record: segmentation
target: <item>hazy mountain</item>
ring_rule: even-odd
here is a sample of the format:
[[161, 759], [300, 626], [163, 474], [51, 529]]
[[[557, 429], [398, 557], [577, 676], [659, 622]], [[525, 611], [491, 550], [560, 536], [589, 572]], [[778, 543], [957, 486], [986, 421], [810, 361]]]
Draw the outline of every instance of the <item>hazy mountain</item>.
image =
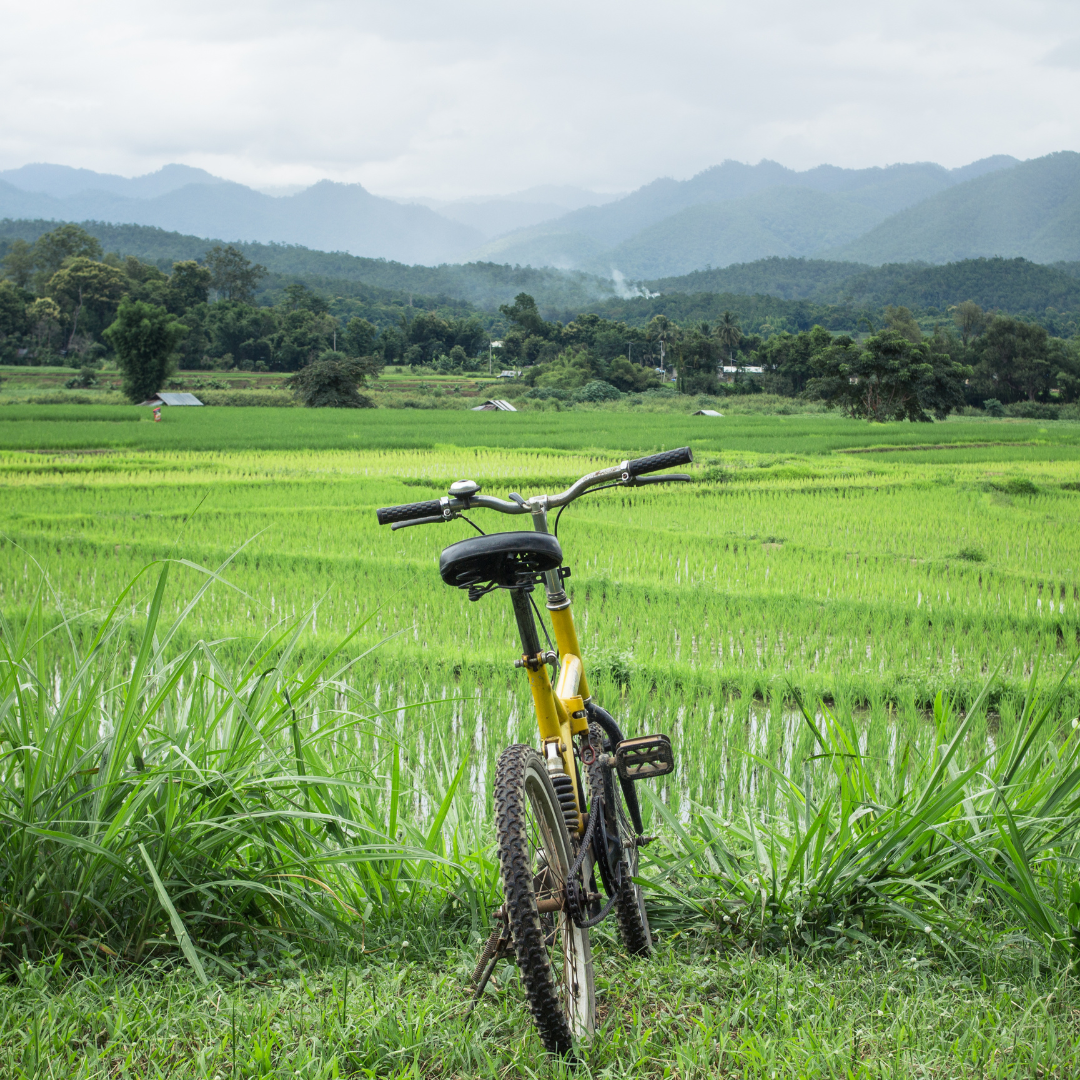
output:
[[[186, 167], [173, 166], [133, 180], [54, 166], [28, 166], [0, 177], [0, 215], [5, 217], [143, 224], [203, 236], [216, 236], [253, 241], [293, 243], [328, 250], [343, 250], [359, 255], [396, 259], [408, 263], [432, 264], [459, 260], [484, 238], [480, 232], [419, 205], [404, 205], [372, 195], [360, 185], [323, 181], [292, 196], [276, 198]], [[15, 173], [20, 187], [9, 178]]]
[[154, 198], [190, 184], [220, 184], [226, 182], [201, 169], [178, 164], [167, 165], [156, 172], [133, 178], [95, 172], [91, 170], [50, 164], [29, 164], [18, 168], [0, 172], [0, 179], [23, 191], [65, 198], [82, 192], [97, 191], [136, 198]]
[[855, 239], [880, 220], [881, 214], [848, 194], [828, 194], [799, 188], [779, 187], [741, 199], [690, 207], [649, 227], [592, 260], [589, 269], [599, 272], [616, 268], [632, 278], [676, 275], [707, 266], [721, 266], [773, 256], [802, 256]]
[[940, 263], [982, 256], [1022, 257], [1038, 262], [1071, 261], [1080, 259], [1080, 153], [1060, 152], [970, 180], [893, 215], [864, 236], [829, 253], [837, 258], [874, 264], [918, 260]]
[[[512, 233], [480, 248], [475, 257], [541, 265], [556, 253], [570, 260], [553, 265], [578, 266], [600, 247], [606, 252], [686, 209], [744, 199], [778, 189], [795, 189], [845, 197], [851, 205], [861, 208], [859, 220], [865, 230], [901, 209], [979, 175], [1016, 166], [1017, 160], [1002, 154], [952, 171], [932, 163], [899, 164], [883, 168], [847, 169], [824, 165], [801, 173], [767, 160], [753, 166], [728, 160], [683, 182], [663, 177], [607, 205], [580, 209], [549, 222]], [[656, 264], [676, 265], [677, 252], [663, 253], [663, 228], [651, 234], [647, 245], [656, 253], [651, 257]], [[766, 200], [760, 204], [767, 217], [774, 216], [773, 204]], [[759, 257], [781, 251], [775, 246], [753, 253]], [[772, 235], [769, 220], [761, 222], [762, 235]], [[748, 236], [754, 225], [747, 219], [743, 227]], [[740, 253], [727, 262], [747, 257]], [[553, 245], [550, 238], [561, 238]]]
[[568, 212], [588, 206], [599, 206], [623, 197], [621, 193], [601, 193], [571, 186], [541, 185], [506, 195], [469, 197], [451, 201], [428, 199], [396, 200], [424, 205], [446, 217], [476, 229], [491, 238], [560, 217]]

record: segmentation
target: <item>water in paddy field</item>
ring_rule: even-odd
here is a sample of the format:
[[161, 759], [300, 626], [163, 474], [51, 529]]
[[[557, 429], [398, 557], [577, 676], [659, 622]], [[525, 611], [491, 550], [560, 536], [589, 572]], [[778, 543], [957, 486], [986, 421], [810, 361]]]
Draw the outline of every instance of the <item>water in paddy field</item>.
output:
[[[818, 799], [833, 782], [833, 768], [800, 709], [791, 701], [732, 695], [683, 699], [666, 687], [618, 688], [598, 681], [593, 695], [614, 715], [627, 736], [666, 732], [672, 739], [677, 761], [673, 775], [647, 783], [682, 823], [689, 821], [694, 804], [706, 807], [730, 821], [749, 811], [756, 818], [785, 816], [788, 780]], [[379, 772], [389, 777], [389, 761], [395, 742], [400, 743], [402, 775], [407, 778], [403, 809], [421, 823], [429, 819], [464, 757], [468, 759], [459, 792], [471, 805], [469, 815], [489, 819], [497, 755], [514, 742], [539, 745], [532, 702], [525, 679], [511, 668], [503, 674], [426, 679], [405, 671], [369, 686], [351, 683], [347, 695], [355, 711], [371, 718], [353, 733], [354, 749], [379, 762]], [[852, 708], [842, 703], [824, 707], [816, 701], [811, 714], [817, 730], [824, 731], [830, 714], [844, 721], [866, 774], [882, 795], [892, 789], [906, 751], [912, 774], [931, 756], [937, 735], [927, 710], [883, 704]], [[960, 755], [960, 767], [991, 752], [1014, 732], [1017, 710], [1005, 701], [999, 710], [975, 724]], [[653, 815], [648, 800], [642, 802], [647, 824]]]

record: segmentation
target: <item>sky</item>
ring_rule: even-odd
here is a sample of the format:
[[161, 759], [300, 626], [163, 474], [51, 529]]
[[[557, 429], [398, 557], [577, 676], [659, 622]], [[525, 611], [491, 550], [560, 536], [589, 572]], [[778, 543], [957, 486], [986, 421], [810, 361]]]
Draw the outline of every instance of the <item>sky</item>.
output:
[[379, 195], [448, 198], [521, 190], [537, 184], [570, 184], [602, 191], [628, 191], [662, 175], [683, 179], [728, 158], [754, 163], [766, 157], [801, 170], [824, 162], [852, 168], [931, 159], [951, 168], [999, 152], [1025, 159], [1080, 145], [1080, 5], [1074, 0], [893, 0], [760, 0], [752, 4], [722, 0], [546, 0], [542, 3], [483, 0], [291, 0], [160, 0], [0, 1], [0, 169], [44, 161], [133, 176], [179, 161], [258, 188], [309, 184], [323, 178], [361, 183]]

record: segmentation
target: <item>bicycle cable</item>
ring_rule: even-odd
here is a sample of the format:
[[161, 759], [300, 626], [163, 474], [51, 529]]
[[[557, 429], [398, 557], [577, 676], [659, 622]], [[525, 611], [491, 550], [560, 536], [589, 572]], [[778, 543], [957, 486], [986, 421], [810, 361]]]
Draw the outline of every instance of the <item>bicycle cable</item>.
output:
[[[611, 483], [601, 485], [583, 492], [580, 497], [613, 487], [622, 485], [622, 481], [616, 481]], [[558, 527], [562, 512], [571, 504], [566, 503], [558, 509], [555, 520], [553, 535], [558, 539]]]
[[551, 652], [555, 652], [557, 655], [557, 650], [553, 644], [540, 611], [531, 592], [527, 594], [542, 629]]
[[487, 535], [483, 530], [470, 519], [463, 514], [462, 512], [457, 515], [463, 520], [470, 524], [481, 535]]

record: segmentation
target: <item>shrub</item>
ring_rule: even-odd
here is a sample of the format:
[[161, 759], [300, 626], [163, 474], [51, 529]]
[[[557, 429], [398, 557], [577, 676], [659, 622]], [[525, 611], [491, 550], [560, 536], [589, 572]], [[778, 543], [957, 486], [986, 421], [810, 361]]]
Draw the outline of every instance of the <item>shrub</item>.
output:
[[372, 374], [371, 364], [354, 358], [350, 358], [341, 353], [328, 350], [317, 360], [298, 371], [287, 381], [286, 386], [294, 390], [298, 401], [306, 407], [363, 408], [374, 408], [375, 404], [371, 398], [358, 392], [358, 388], [365, 386], [368, 375]]
[[622, 397], [622, 392], [608, 382], [601, 380], [593, 380], [572, 393], [572, 401], [579, 403], [597, 403], [617, 400]]
[[1016, 402], [1005, 407], [1005, 412], [1008, 416], [1027, 419], [1048, 420], [1054, 420], [1058, 419], [1060, 407], [1054, 404], [1026, 401], [1028, 402]]
[[205, 405], [212, 406], [262, 407], [294, 407], [298, 405], [295, 395], [283, 390], [227, 390], [223, 391], [200, 391], [199, 396]]

